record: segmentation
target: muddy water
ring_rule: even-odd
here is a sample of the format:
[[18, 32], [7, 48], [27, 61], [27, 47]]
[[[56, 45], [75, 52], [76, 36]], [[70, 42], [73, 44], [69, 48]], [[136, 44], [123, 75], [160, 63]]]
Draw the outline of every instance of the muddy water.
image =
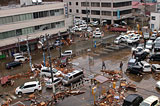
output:
[[[94, 60], [94, 64], [89, 66], [89, 57], [86, 55], [85, 55], [74, 60], [73, 62], [79, 62], [79, 66], [84, 68], [87, 70], [84, 72], [88, 74], [93, 73], [101, 73], [100, 71], [102, 67], [102, 61], [105, 61], [106, 67], [109, 70], [119, 70], [119, 66], [121, 61], [123, 62], [123, 69], [124, 75], [123, 75], [127, 80], [128, 81], [132, 82], [132, 83], [137, 85], [138, 91], [137, 93], [141, 94], [145, 98], [151, 95], [155, 95], [160, 97], [160, 90], [156, 89], [155, 86], [156, 83], [159, 79], [155, 77], [155, 74], [147, 73], [141, 76], [131, 74], [127, 73], [125, 73], [126, 69], [127, 69], [127, 65], [128, 61], [131, 57], [131, 50], [129, 49], [125, 49], [120, 51], [111, 53], [106, 55], [101, 56], [98, 58], [93, 56]], [[160, 62], [153, 62], [156, 63], [160, 63]], [[134, 92], [128, 92], [131, 93], [136, 93]]]
[[[160, 79], [156, 79], [155, 75], [150, 74], [146, 74], [142, 76], [138, 76], [130, 74], [126, 74], [125, 71], [127, 67], [127, 63], [128, 61], [131, 57], [131, 53], [130, 49], [124, 49], [122, 50], [110, 53], [105, 55], [105, 54], [98, 56], [90, 55], [90, 58], [94, 59], [93, 60], [93, 64], [89, 65], [89, 56], [84, 53], [84, 54], [79, 56], [72, 61], [72, 62], [76, 62], [80, 64], [79, 65], [78, 67], [84, 68], [86, 74], [95, 73], [100, 73], [100, 71], [102, 67], [102, 61], [105, 61], [106, 65], [106, 68], [110, 70], [119, 70], [119, 66], [121, 60], [122, 61], [124, 65], [123, 64], [124, 77], [135, 84], [139, 87], [140, 91], [139, 93], [145, 96], [152, 95], [150, 94], [155, 94], [159, 95], [159, 90], [157, 89], [155, 89], [155, 84], [157, 80], [160, 80]], [[4, 67], [5, 63], [14, 59], [10, 58], [10, 59], [1, 61], [0, 68], [0, 76], [13, 75], [19, 73], [25, 73], [29, 68], [29, 63], [26, 63], [19, 67], [15, 68], [11, 70], [6, 70]], [[85, 49], [93, 47], [93, 41], [96, 40], [95, 38], [94, 40], [88, 41], [82, 41], [72, 45], [73, 46], [64, 46], [62, 49], [62, 51], [69, 49], [72, 49], [74, 53]], [[0, 94], [4, 92], [13, 92], [16, 87], [22, 84], [27, 81], [34, 80], [36, 79], [31, 79], [21, 78], [23, 79], [19, 79], [15, 80], [15, 85], [12, 87], [9, 86], [4, 88], [0, 86]], [[42, 59], [43, 60], [41, 51], [34, 51], [36, 52], [32, 52], [32, 63], [41, 63]], [[51, 53], [52, 57], [58, 56], [59, 54], [59, 49], [53, 49], [55, 50], [51, 50]], [[109, 38], [111, 39], [103, 40], [107, 43], [113, 42], [114, 38]], [[101, 47], [96, 50], [101, 51], [102, 51]], [[101, 40], [99, 39], [98, 39], [97, 42]]]

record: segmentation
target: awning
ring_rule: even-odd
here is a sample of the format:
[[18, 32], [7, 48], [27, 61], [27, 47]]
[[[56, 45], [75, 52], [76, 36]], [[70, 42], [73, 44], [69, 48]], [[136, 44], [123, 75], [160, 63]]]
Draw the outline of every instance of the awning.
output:
[[102, 84], [103, 83], [109, 80], [109, 79], [101, 75], [99, 75], [97, 76], [93, 79]]

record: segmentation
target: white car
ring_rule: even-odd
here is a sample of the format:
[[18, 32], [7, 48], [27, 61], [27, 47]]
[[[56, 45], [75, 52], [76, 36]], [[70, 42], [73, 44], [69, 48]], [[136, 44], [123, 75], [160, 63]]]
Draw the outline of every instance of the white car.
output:
[[143, 72], [151, 72], [151, 66], [148, 62], [144, 61], [140, 61], [139, 63], [138, 61], [138, 65], [142, 67], [143, 68]]
[[153, 47], [153, 41], [152, 40], [148, 40], [146, 43], [146, 49], [147, 49], [151, 50]]
[[120, 36], [118, 37], [114, 40], [115, 45], [116, 44], [118, 44], [122, 42], [122, 40]]
[[94, 30], [90, 27], [88, 27], [87, 31], [90, 32], [92, 32]]
[[139, 38], [135, 37], [131, 37], [130, 39], [127, 39], [127, 43], [132, 44], [130, 43], [135, 43], [139, 41]]
[[61, 56], [72, 56], [72, 50], [67, 50], [65, 51], [63, 52], [65, 53], [61, 53]]
[[23, 53], [14, 53], [13, 55], [14, 57], [19, 56], [23, 56]]
[[98, 21], [94, 21], [92, 22], [91, 23], [92, 26], [96, 26], [100, 23]]
[[[40, 72], [39, 75], [43, 77], [51, 77], [51, 72], [49, 67], [42, 67]], [[53, 74], [53, 76], [57, 76], [62, 75], [62, 72], [57, 70], [58, 69], [52, 68]]]
[[159, 80], [156, 84], [156, 88], [160, 89], [160, 82]]
[[155, 43], [160, 41], [160, 37], [157, 37], [154, 42], [154, 45]]
[[15, 93], [15, 94], [20, 95], [24, 94], [25, 93], [30, 93], [35, 92], [43, 90], [42, 89], [41, 83], [38, 81], [30, 81], [32, 82], [27, 82], [20, 86], [16, 88]]
[[52, 79], [50, 77], [45, 83], [46, 88], [52, 88], [54, 83], [54, 86], [56, 86], [61, 83], [62, 79], [60, 78], [53, 77], [55, 78], [53, 78], [53, 82], [52, 84]]
[[151, 40], [155, 40], [157, 36], [157, 34], [152, 34], [150, 38]]
[[16, 56], [14, 60], [14, 61], [19, 62], [23, 62], [27, 60], [27, 57], [26, 57], [19, 55], [20, 56]]
[[102, 33], [100, 32], [93, 32], [93, 38], [101, 38], [102, 37]]
[[141, 102], [139, 106], [158, 106], [159, 102], [159, 98], [156, 96], [153, 95], [146, 98], [146, 99]]
[[81, 26], [80, 24], [80, 29], [83, 30], [87, 29], [87, 25], [86, 24], [82, 24]]

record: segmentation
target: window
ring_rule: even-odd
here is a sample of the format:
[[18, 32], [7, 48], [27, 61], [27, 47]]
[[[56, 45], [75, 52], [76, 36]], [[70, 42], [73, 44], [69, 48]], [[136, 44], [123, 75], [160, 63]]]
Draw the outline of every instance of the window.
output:
[[100, 11], [98, 10], [91, 10], [91, 14], [94, 15], [100, 15]]
[[111, 7], [111, 3], [101, 3], [101, 6], [104, 7]]
[[111, 11], [101, 11], [102, 15], [111, 16]]
[[70, 9], [70, 14], [72, 11], [72, 9]]
[[71, 2], [69, 2], [69, 5], [71, 5]]
[[156, 17], [154, 16], [150, 17], [153, 19], [151, 20], [156, 20]]
[[91, 7], [100, 7], [100, 3], [98, 2], [91, 2]]
[[84, 7], [89, 6], [89, 2], [81, 2], [81, 6], [83, 7], [86, 6]]
[[[87, 11], [86, 10], [82, 10], [82, 14], [87, 14]], [[88, 13], [90, 13], [90, 10], [88, 10]]]
[[50, 15], [53, 16], [55, 15], [55, 11], [54, 10], [50, 10]]
[[34, 12], [36, 13], [33, 13], [33, 17], [34, 19], [39, 18], [38, 15], [39, 17], [38, 12]]
[[130, 6], [132, 2], [130, 1], [126, 1], [128, 2], [123, 2], [113, 3], [113, 7], [119, 7]]
[[22, 35], [22, 31], [23, 30], [20, 29], [16, 30], [16, 36]]
[[154, 24], [151, 24], [151, 29], [154, 29]]
[[77, 8], [76, 13], [79, 13], [79, 10]]
[[76, 2], [76, 5], [78, 5], [78, 2]]

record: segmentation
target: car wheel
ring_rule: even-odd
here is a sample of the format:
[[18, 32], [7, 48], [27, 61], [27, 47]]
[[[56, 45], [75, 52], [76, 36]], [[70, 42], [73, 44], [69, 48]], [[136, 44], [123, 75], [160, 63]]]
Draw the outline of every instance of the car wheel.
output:
[[42, 77], [45, 78], [47, 76], [43, 74]]
[[39, 91], [36, 89], [35, 88], [34, 93], [37, 93]]
[[22, 95], [22, 92], [18, 92], [18, 95]]

